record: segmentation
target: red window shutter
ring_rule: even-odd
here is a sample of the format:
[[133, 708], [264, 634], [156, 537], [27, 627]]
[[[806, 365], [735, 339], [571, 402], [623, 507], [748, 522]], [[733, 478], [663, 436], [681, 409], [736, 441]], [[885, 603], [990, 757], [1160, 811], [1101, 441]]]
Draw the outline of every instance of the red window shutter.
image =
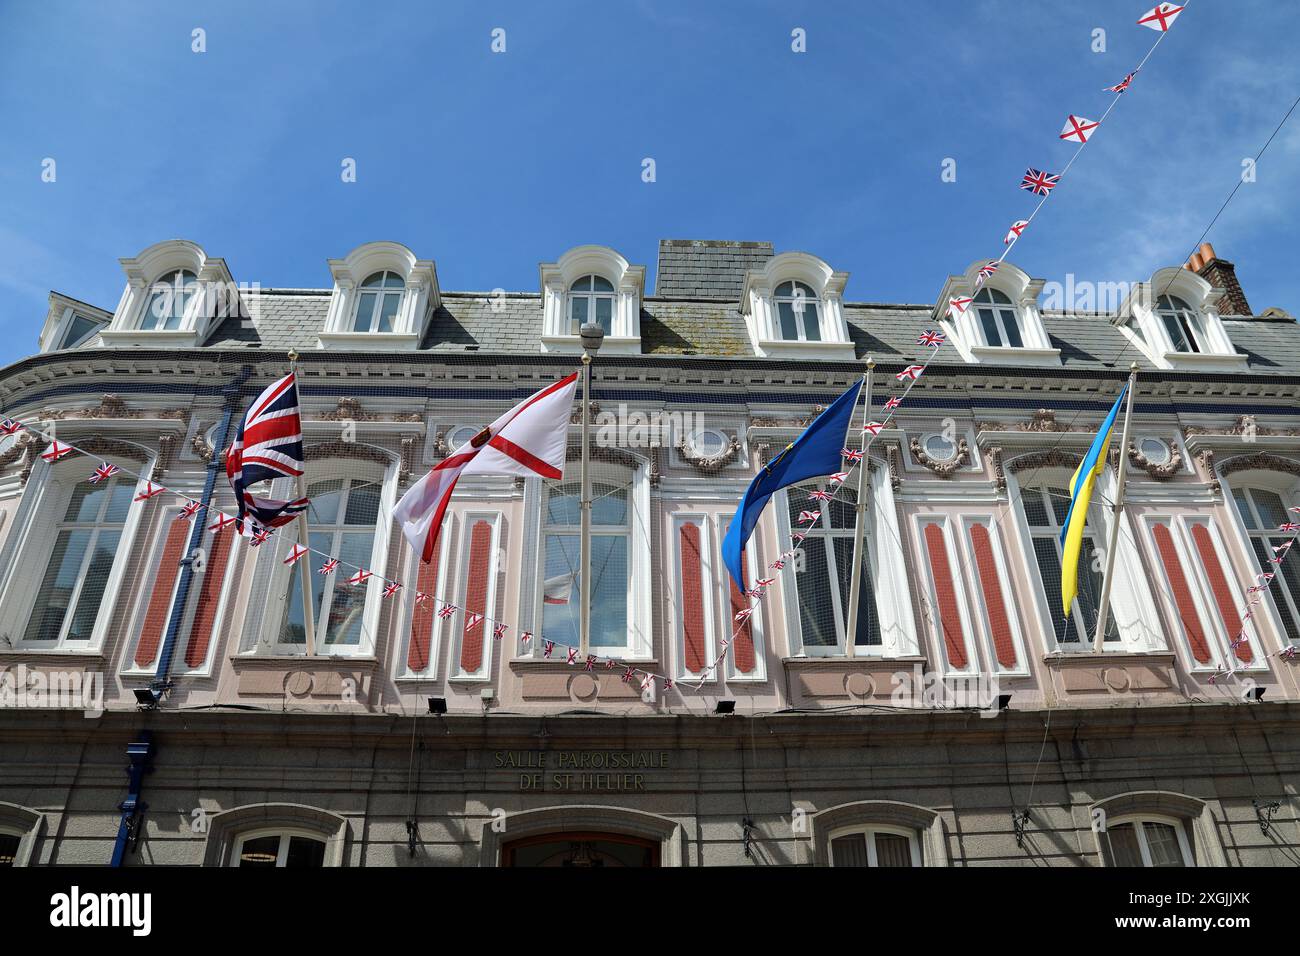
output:
[[688, 521], [681, 524], [679, 530], [681, 605], [684, 651], [684, 668], [691, 673], [700, 673], [705, 667], [705, 617], [699, 525]]
[[[1233, 590], [1224, 573], [1221, 560], [1208, 527], [1196, 523], [1192, 528], [1192, 536], [1197, 548], [1199, 557], [1205, 570], [1222, 623], [1229, 640], [1235, 640], [1241, 632], [1243, 623], [1233, 600]], [[1252, 663], [1254, 654], [1248, 642], [1243, 642], [1234, 650], [1238, 659], [1245, 663]]]
[[990, 630], [998, 663], [1007, 668], [1014, 668], [1017, 662], [1015, 645], [1010, 622], [1005, 602], [989, 531], [982, 523], [970, 524], [970, 537], [989, 622]]
[[410, 672], [418, 674], [426, 670], [430, 662], [430, 648], [433, 630], [437, 622], [436, 611], [438, 602], [434, 593], [438, 576], [440, 551], [443, 535], [439, 535], [430, 562], [420, 563], [417, 578], [417, 590], [429, 597], [414, 606], [410, 628], [407, 667]]
[[[492, 524], [485, 520], [476, 521], [471, 531], [471, 536], [464, 612], [467, 622], [470, 614], [487, 615], [486, 605], [491, 557]], [[466, 629], [462, 636], [461, 669], [464, 673], [476, 673], [482, 665], [484, 634], [491, 625], [485, 620], [471, 629]]]
[[1211, 657], [1202, 625], [1190, 592], [1189, 586], [1168, 525], [1164, 523], [1157, 523], [1152, 526], [1153, 537], [1173, 593], [1177, 609], [1194, 659], [1201, 664], [1209, 664]]
[[938, 615], [950, 664], [957, 669], [966, 668], [968, 660], [956, 593], [945, 543], [945, 535], [942, 527], [934, 522], [926, 525], [924, 533], [938, 604]]
[[133, 663], [140, 667], [146, 667], [155, 661], [167, 623], [176, 581], [184, 551], [191, 528], [188, 522], [168, 520], [169, 525], [156, 573]]
[[236, 535], [231, 528], [213, 536], [210, 552], [202, 578], [189, 638], [184, 657], [186, 665], [191, 668], [201, 666], [206, 659], [208, 647], [216, 617], [230, 551]]
[[[752, 618], [746, 618], [734, 632], [732, 643], [733, 660], [736, 672], [740, 674], [750, 674], [755, 670], [756, 662], [752, 631]], [[751, 606], [748, 598], [736, 585], [729, 574], [727, 574], [730, 595], [731, 615], [729, 627], [734, 627], [735, 623], [734, 615], [741, 610]], [[743, 574], [747, 575], [747, 555], [742, 550], [740, 562]]]

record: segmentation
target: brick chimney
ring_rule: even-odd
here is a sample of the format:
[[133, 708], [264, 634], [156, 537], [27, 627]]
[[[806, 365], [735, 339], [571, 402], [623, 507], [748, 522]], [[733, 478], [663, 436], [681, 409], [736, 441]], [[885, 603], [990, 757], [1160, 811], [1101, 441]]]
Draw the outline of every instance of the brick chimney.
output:
[[1183, 267], [1196, 273], [1209, 282], [1214, 287], [1224, 289], [1224, 293], [1216, 305], [1217, 310], [1223, 315], [1248, 317], [1253, 315], [1242, 288], [1236, 276], [1233, 263], [1217, 257], [1211, 242], [1204, 242]]

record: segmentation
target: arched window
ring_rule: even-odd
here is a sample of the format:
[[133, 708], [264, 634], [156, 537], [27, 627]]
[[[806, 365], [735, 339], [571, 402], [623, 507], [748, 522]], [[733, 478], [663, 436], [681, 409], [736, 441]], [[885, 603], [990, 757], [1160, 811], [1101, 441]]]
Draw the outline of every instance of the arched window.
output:
[[[1063, 615], [1061, 586], [1062, 578], [1062, 559], [1061, 530], [1069, 513], [1070, 497], [1064, 487], [1048, 484], [1024, 488], [1021, 500], [1036, 561], [1057, 642], [1068, 647], [1091, 648], [1095, 636], [1103, 575], [1099, 565], [1103, 544], [1098, 524], [1091, 522], [1087, 525], [1080, 553], [1078, 573], [1078, 592], [1068, 619]], [[1109, 616], [1105, 641], [1118, 641], [1119, 637], [1114, 614]]]
[[[628, 605], [631, 561], [630, 540], [632, 506], [630, 485], [607, 480], [592, 480], [591, 537], [591, 606], [590, 645], [592, 653], [603, 656], [629, 648]], [[580, 645], [580, 482], [568, 482], [547, 487], [543, 520], [543, 574], [541, 608], [542, 638], [575, 647]]]
[[179, 330], [191, 300], [198, 290], [198, 282], [195, 274], [187, 270], [179, 270], [158, 280], [151, 286], [141, 317], [139, 329], [147, 331]]
[[[787, 500], [791, 527], [807, 534], [800, 547], [802, 553], [794, 559], [803, 566], [794, 576], [798, 593], [798, 614], [804, 652], [815, 657], [843, 653], [852, 573], [853, 539], [856, 517], [856, 495], [853, 489], [842, 487], [831, 501], [809, 500], [809, 491], [830, 488], [825, 482], [810, 482], [788, 489]], [[871, 536], [868, 532], [862, 566], [862, 577], [854, 647], [876, 647], [882, 644], [873, 586]], [[814, 523], [799, 522], [799, 514], [805, 511], [816, 511], [821, 515]]]
[[360, 286], [353, 326], [353, 331], [390, 333], [394, 331], [394, 323], [401, 304], [405, 284], [398, 272], [382, 271], [373, 274], [363, 281]]
[[[359, 478], [337, 478], [313, 483], [307, 490], [311, 503], [308, 513], [313, 607], [315, 615], [315, 653], [320, 654], [354, 653], [363, 646], [363, 621], [367, 592], [373, 580], [360, 585], [348, 585], [347, 580], [358, 567], [370, 569], [382, 491], [382, 482]], [[284, 619], [280, 629], [279, 644], [289, 652], [301, 652], [305, 644], [301, 575], [295, 572], [290, 579]], [[340, 561], [338, 569], [329, 574], [319, 574], [327, 555]]]
[[1206, 351], [1205, 329], [1200, 314], [1194, 310], [1182, 299], [1171, 295], [1162, 295], [1157, 299], [1156, 314], [1163, 324], [1174, 351], [1186, 353], [1198, 353]]
[[1194, 860], [1183, 822], [1172, 817], [1158, 816], [1135, 816], [1108, 823], [1100, 837], [1112, 866], [1177, 868], [1195, 866]]
[[1022, 348], [1024, 344], [1017, 310], [1009, 298], [1003, 293], [995, 289], [984, 287], [973, 299], [985, 340], [985, 344], [991, 347], [1003, 347]]
[[237, 867], [283, 868], [320, 868], [324, 866], [327, 843], [317, 835], [302, 831], [274, 831], [260, 830], [241, 834], [235, 837], [229, 865]]
[[105, 593], [134, 493], [134, 482], [118, 477], [96, 484], [81, 481], [74, 485], [61, 521], [52, 531], [53, 544], [25, 631], [24, 644], [44, 648], [88, 648]]
[[922, 866], [921, 855], [916, 833], [912, 830], [894, 826], [869, 826], [862, 828], [838, 831], [830, 835], [830, 863], [832, 867], [862, 867], [905, 868]]
[[569, 293], [570, 334], [578, 335], [583, 325], [592, 322], [598, 324], [607, 335], [611, 335], [614, 309], [614, 286], [600, 275], [586, 275], [572, 284]]
[[773, 299], [776, 306], [781, 336], [785, 341], [820, 341], [820, 307], [817, 293], [806, 284], [796, 281], [788, 281], [776, 286]]
[[1270, 583], [1270, 591], [1281, 616], [1286, 633], [1293, 643], [1300, 643], [1300, 555], [1295, 547], [1280, 553], [1284, 559], [1277, 565], [1272, 564], [1272, 559], [1279, 556], [1274, 550], [1294, 535], [1276, 530], [1281, 525], [1295, 519], [1289, 514], [1282, 496], [1275, 491], [1257, 487], [1234, 487], [1231, 493], [1260, 567], [1275, 571], [1275, 576]]

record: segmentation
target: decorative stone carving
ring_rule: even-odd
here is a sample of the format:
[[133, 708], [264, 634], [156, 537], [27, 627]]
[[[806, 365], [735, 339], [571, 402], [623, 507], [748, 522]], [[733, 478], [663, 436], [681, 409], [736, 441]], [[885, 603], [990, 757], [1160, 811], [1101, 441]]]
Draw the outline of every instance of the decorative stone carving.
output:
[[0, 455], [0, 468], [7, 467], [19, 460], [27, 451], [29, 447], [35, 445], [36, 441], [28, 431], [24, 431], [18, 434], [11, 446]]
[[432, 451], [435, 457], [440, 458], [445, 458], [450, 451], [447, 441], [445, 431], [439, 430], [434, 436], [432, 443]]
[[901, 486], [901, 479], [903, 468], [901, 446], [896, 443], [891, 443], [885, 446], [886, 458], [890, 483], [893, 490], [898, 491]]
[[1199, 453], [1198, 460], [1204, 478], [1216, 495], [1221, 495], [1222, 491], [1221, 483], [1216, 473], [1214, 463], [1215, 455], [1213, 450], [1207, 449]]
[[[600, 404], [594, 401], [589, 403], [588, 424], [596, 424], [596, 419], [600, 412]], [[570, 424], [581, 424], [582, 419], [581, 416], [582, 404], [579, 400], [575, 405], [570, 417]]]
[[1012, 431], [1038, 433], [1047, 433], [1085, 431], [1091, 430], [1084, 426], [1064, 425], [1057, 422], [1054, 410], [1042, 408], [1035, 411], [1028, 421], [1013, 423], [994, 421], [987, 421], [979, 423], [979, 431]]
[[391, 463], [391, 457], [379, 449], [367, 444], [337, 440], [311, 444], [304, 448], [304, 459], [308, 461], [327, 459], [341, 459], [365, 461], [387, 466]]
[[1247, 470], [1266, 470], [1275, 471], [1295, 476], [1300, 476], [1300, 461], [1263, 452], [1238, 456], [1230, 459], [1223, 464], [1220, 470], [1223, 476]]
[[191, 447], [194, 453], [206, 464], [210, 464], [215, 456], [216, 451], [201, 430], [194, 435], [191, 441]]
[[[388, 421], [417, 423], [423, 421], [423, 415], [418, 412], [394, 415], [387, 417], [365, 411], [359, 400], [353, 397], [340, 397], [336, 403], [336, 408], [332, 411], [324, 413], [313, 419], [321, 421], [340, 421], [369, 422]], [[314, 416], [307, 416], [310, 420]]]
[[400, 460], [398, 481], [403, 484], [408, 480], [415, 465], [417, 452], [420, 436], [408, 433], [400, 436]]
[[1167, 462], [1158, 465], [1150, 461], [1139, 449], [1135, 441], [1131, 440], [1128, 447], [1128, 459], [1134, 466], [1143, 470], [1153, 479], [1159, 481], [1168, 480], [1180, 470], [1183, 464], [1183, 459], [1181, 451], [1176, 445], [1170, 444], [1170, 457]]
[[926, 453], [919, 440], [913, 436], [909, 443], [909, 448], [914, 458], [923, 466], [942, 478], [950, 478], [960, 467], [967, 467], [971, 465], [971, 459], [969, 445], [965, 438], [959, 439], [956, 454], [950, 459], [943, 461], [935, 459]]
[[1006, 479], [1003, 464], [1003, 449], [1000, 447], [992, 447], [987, 450], [987, 456], [990, 462], [993, 473], [994, 483], [999, 492], [1004, 492], [1006, 489]]
[[741, 444], [738, 438], [732, 435], [726, 448], [718, 454], [711, 456], [699, 455], [683, 438], [678, 441], [676, 448], [683, 461], [689, 464], [696, 470], [705, 474], [715, 474], [730, 464], [737, 460], [741, 448]]
[[159, 436], [158, 442], [159, 450], [153, 471], [153, 477], [161, 479], [174, 462], [177, 440], [176, 434], [166, 433]]
[[36, 416], [38, 419], [51, 420], [101, 419], [108, 420], [154, 418], [160, 419], [183, 420], [187, 414], [186, 409], [149, 410], [147, 414], [144, 410], [130, 408], [121, 396], [114, 394], [104, 394], [98, 406], [76, 409], [44, 409]]
[[1265, 436], [1300, 437], [1300, 429], [1277, 429], [1257, 426], [1255, 415], [1242, 415], [1237, 418], [1232, 426], [1225, 428], [1218, 428], [1210, 426], [1184, 426], [1183, 433], [1185, 437], [1202, 436]]
[[1009, 469], [1012, 474], [1027, 470], [1048, 467], [1060, 467], [1075, 470], [1082, 461], [1082, 455], [1054, 448], [1049, 450], [1023, 455], [1010, 462]]

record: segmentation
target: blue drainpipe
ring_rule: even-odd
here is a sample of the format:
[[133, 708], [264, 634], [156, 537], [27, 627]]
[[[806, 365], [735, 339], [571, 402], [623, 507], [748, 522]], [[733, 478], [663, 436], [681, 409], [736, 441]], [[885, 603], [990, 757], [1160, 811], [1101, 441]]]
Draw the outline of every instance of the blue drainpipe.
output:
[[152, 771], [152, 759], [154, 752], [151, 731], [146, 729], [140, 732], [136, 740], [127, 745], [127, 755], [129, 762], [127, 769], [129, 781], [127, 798], [117, 807], [121, 812], [118, 832], [115, 841], [110, 866], [120, 867], [129, 846], [133, 851], [138, 841], [142, 816], [148, 805], [141, 799], [144, 774]]
[[181, 568], [179, 580], [164, 639], [155, 676], [150, 686], [158, 700], [170, 687], [170, 670], [185, 608], [193, 581], [193, 557], [200, 545], [206, 529], [206, 517], [219, 475], [222, 471], [221, 451], [228, 445], [231, 421], [238, 406], [242, 388], [251, 375], [251, 368], [244, 365], [239, 375], [222, 391], [224, 402], [218, 440], [214, 447], [213, 455], [208, 467], [199, 511], [195, 517], [186, 553], [180, 562]]

